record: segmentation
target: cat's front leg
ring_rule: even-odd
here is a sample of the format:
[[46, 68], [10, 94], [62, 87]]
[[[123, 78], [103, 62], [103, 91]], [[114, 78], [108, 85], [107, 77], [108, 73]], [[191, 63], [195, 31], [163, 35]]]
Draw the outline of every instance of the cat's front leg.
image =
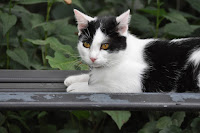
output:
[[64, 81], [64, 84], [67, 86], [69, 86], [75, 83], [80, 82], [88, 82], [89, 78], [89, 74], [83, 74], [81, 75], [71, 76], [67, 77]]

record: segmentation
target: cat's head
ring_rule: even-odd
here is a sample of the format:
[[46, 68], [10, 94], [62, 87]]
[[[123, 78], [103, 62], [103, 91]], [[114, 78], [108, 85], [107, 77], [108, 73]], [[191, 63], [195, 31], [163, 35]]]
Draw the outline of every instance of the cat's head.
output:
[[111, 16], [97, 17], [93, 18], [87, 15], [82, 13], [74, 8], [74, 13], [77, 21], [79, 34], [78, 50], [81, 57], [86, 63], [92, 67], [105, 67], [114, 65], [119, 62], [124, 50], [125, 50], [127, 45], [126, 42], [126, 38], [128, 31], [128, 26], [130, 18], [130, 10], [129, 10], [117, 17]]

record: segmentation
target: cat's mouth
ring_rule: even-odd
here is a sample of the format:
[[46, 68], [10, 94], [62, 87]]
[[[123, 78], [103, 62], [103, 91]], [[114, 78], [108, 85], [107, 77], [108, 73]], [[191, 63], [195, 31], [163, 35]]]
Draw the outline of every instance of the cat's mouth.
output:
[[106, 67], [104, 65], [96, 63], [93, 63], [88, 65], [91, 67], [94, 68], [101, 68]]
[[96, 64], [92, 64], [91, 66], [90, 64], [90, 67], [95, 68], [102, 68], [104, 66]]

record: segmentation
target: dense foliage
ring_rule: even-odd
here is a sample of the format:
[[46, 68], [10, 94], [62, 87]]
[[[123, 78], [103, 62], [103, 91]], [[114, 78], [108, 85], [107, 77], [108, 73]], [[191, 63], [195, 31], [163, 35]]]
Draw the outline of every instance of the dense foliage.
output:
[[[97, 0], [21, 0], [1, 0], [0, 5], [0, 69], [42, 69], [79, 70], [85, 70], [89, 67], [82, 63], [76, 49], [77, 38], [77, 31], [76, 24], [73, 13], [73, 7], [91, 16], [104, 15], [118, 15], [130, 8], [132, 17], [130, 24], [130, 32], [141, 38], [156, 38], [169, 39], [185, 37], [192, 37], [199, 36], [200, 30], [200, 0], [173, 0], [175, 1], [159, 0], [156, 1], [148, 0]], [[33, 111], [2, 111], [0, 114], [0, 133], [73, 133], [82, 132], [80, 133], [91, 132], [96, 133], [101, 132], [105, 133], [110, 132], [128, 132], [151, 133], [196, 133], [200, 132], [200, 120], [199, 113], [172, 112], [147, 112], [111, 111]]]

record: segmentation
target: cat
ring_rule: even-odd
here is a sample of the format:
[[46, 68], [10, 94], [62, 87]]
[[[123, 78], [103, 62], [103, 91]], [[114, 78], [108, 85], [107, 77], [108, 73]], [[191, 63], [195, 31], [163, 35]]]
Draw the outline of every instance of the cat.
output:
[[129, 23], [131, 15], [129, 10], [116, 17], [112, 16], [95, 17], [93, 18], [75, 9], [74, 10], [75, 17], [77, 21], [77, 27], [79, 32], [78, 50], [82, 60], [90, 66], [91, 70], [89, 74], [86, 74], [71, 76], [65, 79], [64, 84], [68, 87], [66, 92], [81, 92], [104, 93], [131, 93], [154, 92], [187, 92], [185, 91], [199, 92], [200, 88], [200, 38], [189, 38], [169, 40], [151, 39], [140, 39], [136, 37], [128, 32]]

